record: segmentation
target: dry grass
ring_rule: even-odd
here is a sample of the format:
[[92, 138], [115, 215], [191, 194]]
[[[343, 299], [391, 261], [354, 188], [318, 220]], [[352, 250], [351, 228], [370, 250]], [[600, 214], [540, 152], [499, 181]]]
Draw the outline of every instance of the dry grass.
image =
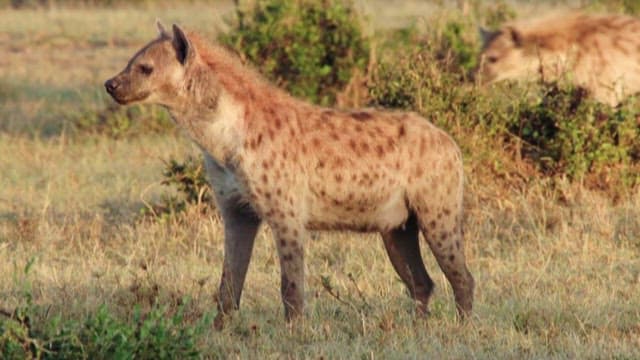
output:
[[[639, 358], [640, 348], [640, 195], [632, 196], [616, 204], [577, 185], [561, 184], [552, 194], [542, 179], [511, 189], [493, 180], [490, 172], [479, 167], [480, 159], [467, 160], [467, 250], [472, 273], [478, 282], [474, 319], [465, 325], [455, 322], [452, 293], [429, 252], [425, 251], [428, 266], [437, 286], [429, 319], [416, 319], [404, 288], [388, 262], [379, 236], [324, 232], [308, 244], [307, 253], [308, 305], [305, 323], [293, 331], [284, 324], [279, 292], [279, 272], [273, 242], [267, 228], [259, 234], [243, 297], [243, 309], [224, 332], [211, 331], [200, 346], [207, 357], [280, 358]], [[46, 125], [87, 102], [102, 102], [99, 90], [103, 79], [118, 70], [132, 51], [152, 35], [155, 17], [187, 23], [193, 28], [206, 29], [212, 12], [198, 4], [176, 10], [76, 10], [0, 12], [0, 46], [6, 55], [0, 61], [0, 86], [12, 86], [0, 104], [0, 268], [0, 308], [11, 309], [21, 302], [24, 285], [30, 283], [35, 302], [48, 310], [42, 317], [60, 314], [65, 318], [81, 318], [103, 303], [120, 316], [130, 315], [134, 304], [148, 306], [156, 300], [173, 308], [189, 296], [188, 314], [194, 319], [214, 309], [213, 295], [220, 275], [222, 256], [222, 235], [219, 219], [199, 215], [198, 208], [162, 221], [140, 218], [139, 211], [166, 191], [159, 183], [163, 159], [197, 153], [197, 149], [181, 136], [157, 135], [115, 140], [105, 137], [69, 138], [63, 133], [49, 138], [33, 137], [12, 129]], [[322, 286], [323, 277], [329, 279], [343, 302], [336, 300]], [[22, 269], [34, 257], [33, 270], [25, 277]]]

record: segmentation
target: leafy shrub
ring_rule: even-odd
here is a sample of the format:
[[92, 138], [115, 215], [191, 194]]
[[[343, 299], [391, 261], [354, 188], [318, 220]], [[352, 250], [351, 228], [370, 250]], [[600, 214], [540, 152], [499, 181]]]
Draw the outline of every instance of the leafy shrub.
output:
[[485, 8], [483, 12], [484, 22], [484, 26], [494, 29], [500, 27], [503, 23], [507, 22], [516, 18], [516, 14], [515, 10], [508, 5], [505, 1], [501, 0], [492, 3]]
[[457, 72], [465, 76], [469, 74], [477, 65], [479, 50], [475, 41], [471, 40], [469, 34], [475, 33], [470, 23], [459, 21], [451, 21], [446, 23], [442, 33], [442, 38], [439, 44], [439, 50], [440, 58], [444, 60], [450, 68], [449, 71]]
[[[85, 6], [108, 7], [124, 5], [125, 6], [145, 6], [157, 4], [165, 4], [172, 3], [165, 0], [0, 0], [0, 7], [10, 7], [19, 9], [26, 8], [36, 8], [60, 6]], [[190, 2], [190, 0], [181, 0], [184, 2]]]
[[158, 106], [138, 105], [125, 107], [113, 103], [108, 105], [103, 109], [99, 110], [91, 108], [81, 112], [71, 117], [71, 121], [76, 131], [83, 134], [99, 134], [114, 138], [120, 138], [136, 136], [141, 134], [158, 133], [167, 133], [175, 127], [168, 113]]
[[596, 11], [600, 11], [616, 13], [625, 13], [631, 15], [640, 15], [640, 3], [636, 0], [593, 0], [588, 3], [589, 7]]
[[178, 310], [175, 314], [168, 314], [166, 310], [156, 307], [144, 315], [138, 308], [130, 321], [122, 321], [109, 312], [103, 305], [95, 313], [89, 314], [84, 321], [63, 321], [59, 318], [54, 318], [44, 323], [29, 323], [28, 318], [36, 314], [19, 314], [9, 319], [0, 319], [0, 351], [5, 359], [43, 358], [47, 359], [157, 359], [198, 358], [197, 339], [211, 324], [211, 318], [205, 315], [197, 324], [190, 324], [185, 321], [182, 310]]
[[154, 205], [152, 209], [145, 210], [146, 213], [151, 213], [161, 216], [168, 215], [183, 211], [188, 207], [186, 206], [204, 204], [201, 210], [205, 211], [212, 202], [212, 196], [209, 183], [208, 183], [202, 157], [198, 157], [188, 156], [185, 160], [181, 162], [173, 158], [166, 162], [163, 177], [162, 184], [166, 186], [175, 188], [179, 195], [165, 195], [159, 203]]
[[23, 273], [18, 276], [23, 299], [21, 304], [14, 311], [0, 310], [0, 358], [5, 359], [166, 359], [198, 358], [199, 354], [196, 343], [198, 339], [211, 325], [212, 318], [207, 314], [195, 323], [189, 323], [184, 317], [184, 304], [172, 313], [155, 305], [148, 312], [143, 313], [138, 306], [134, 310], [132, 319], [124, 321], [115, 316], [103, 305], [94, 313], [89, 313], [84, 320], [62, 320], [58, 315], [51, 318], [40, 315], [47, 312], [33, 303], [29, 273], [36, 259], [32, 258], [26, 264]]
[[303, 97], [317, 103], [326, 105], [334, 102], [336, 95], [348, 82], [356, 69], [363, 69], [368, 62], [369, 50], [368, 40], [364, 37], [359, 20], [349, 2], [337, 0], [324, 0], [320, 1], [306, 0], [297, 1], [281, 0], [258, 0], [249, 11], [237, 10], [238, 21], [234, 28], [228, 35], [222, 36], [221, 40], [245, 56], [273, 81], [289, 90], [293, 95]]
[[572, 178], [581, 178], [590, 172], [596, 172], [609, 167], [630, 164], [638, 160], [638, 148], [636, 144], [640, 131], [636, 118], [638, 114], [628, 102], [617, 108], [598, 103], [587, 98], [587, 94], [583, 89], [574, 87], [563, 87], [556, 83], [544, 86], [541, 100], [536, 103], [520, 103], [519, 110], [514, 114], [513, 121], [509, 126], [509, 131], [521, 138], [526, 144], [525, 154], [538, 162], [544, 171], [565, 174]]

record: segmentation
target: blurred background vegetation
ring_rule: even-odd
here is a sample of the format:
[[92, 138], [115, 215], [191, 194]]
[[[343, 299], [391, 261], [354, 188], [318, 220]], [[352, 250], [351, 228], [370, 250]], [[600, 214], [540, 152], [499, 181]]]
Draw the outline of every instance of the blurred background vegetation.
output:
[[[4, 17], [0, 27], [0, 45], [5, 55], [0, 61], [0, 181], [0, 250], [8, 258], [0, 273], [10, 281], [0, 287], [0, 311], [0, 354], [7, 358], [104, 358], [114, 354], [127, 358], [198, 357], [209, 321], [214, 300], [200, 293], [210, 276], [198, 272], [211, 261], [196, 241], [204, 219], [215, 218], [200, 156], [186, 144], [163, 109], [153, 106], [117, 107], [102, 90], [102, 82], [121, 68], [134, 51], [154, 36], [153, 18], [180, 23], [228, 46], [272, 81], [299, 97], [324, 106], [397, 108], [417, 112], [451, 134], [463, 149], [467, 179], [468, 237], [492, 239], [470, 252], [485, 263], [497, 258], [509, 265], [510, 252], [495, 249], [512, 245], [511, 250], [542, 243], [549, 245], [554, 236], [568, 239], [548, 254], [544, 245], [531, 250], [551, 259], [566, 248], [593, 249], [564, 231], [580, 225], [583, 233], [610, 234], [613, 249], [594, 250], [609, 267], [611, 252], [630, 263], [640, 248], [638, 214], [632, 199], [640, 182], [640, 106], [633, 96], [615, 108], [592, 101], [583, 90], [561, 83], [502, 83], [490, 88], [476, 87], [470, 76], [478, 61], [480, 46], [476, 28], [480, 25], [496, 28], [510, 20], [552, 9], [580, 8], [586, 11], [640, 14], [640, 2], [631, 0], [553, 1], [363, 1], [319, 0], [188, 1], [48, 0], [0, 1]], [[635, 300], [613, 321], [607, 307], [589, 308], [580, 320], [561, 306], [517, 307], [512, 318], [492, 320], [541, 339], [531, 354], [542, 356], [550, 339], [548, 324], [583, 334], [610, 325], [621, 340], [638, 333], [630, 319], [640, 319]], [[116, 273], [109, 287], [92, 290], [117, 305], [106, 307], [81, 303], [80, 310], [69, 310], [63, 296], [71, 303], [88, 290], [65, 288], [52, 293], [32, 275], [33, 253], [55, 256], [61, 251], [69, 256], [59, 262], [65, 264], [79, 252], [89, 259], [80, 272], [90, 273], [89, 284]], [[152, 271], [169, 262], [160, 255], [165, 250], [181, 265], [198, 276], [185, 291], [182, 280]], [[630, 298], [636, 273], [631, 270], [622, 277], [613, 274], [617, 291]], [[230, 334], [252, 341], [256, 331], [241, 322]], [[340, 263], [341, 251], [330, 248], [321, 263]], [[611, 222], [597, 227], [598, 213], [592, 209], [605, 208]], [[375, 327], [385, 332], [395, 326], [391, 319], [377, 319]], [[339, 334], [362, 336], [362, 331], [345, 324]], [[436, 320], [446, 318], [446, 307], [440, 302], [434, 309]], [[356, 294], [347, 300], [362, 314], [364, 307]], [[208, 344], [224, 355], [229, 344]], [[261, 262], [273, 268], [273, 256]], [[564, 270], [560, 278], [582, 270]], [[591, 287], [592, 277], [579, 283]], [[332, 316], [343, 319], [345, 314], [334, 311]], [[622, 359], [633, 352], [624, 347]], [[567, 345], [556, 343], [558, 353]], [[158, 245], [157, 237], [171, 245]], [[124, 274], [112, 269], [122, 266]]]

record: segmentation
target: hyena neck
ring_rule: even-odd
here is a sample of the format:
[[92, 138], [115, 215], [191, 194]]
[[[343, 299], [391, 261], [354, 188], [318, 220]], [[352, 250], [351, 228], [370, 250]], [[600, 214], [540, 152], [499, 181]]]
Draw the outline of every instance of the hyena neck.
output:
[[[174, 103], [179, 105], [170, 110], [177, 123], [186, 129], [192, 138], [220, 164], [237, 166], [243, 157], [250, 156], [243, 147], [244, 142], [248, 135], [256, 135], [256, 132], [275, 130], [273, 126], [269, 126], [270, 122], [275, 122], [276, 114], [287, 108], [294, 107], [304, 107], [303, 102], [294, 98], [284, 91], [266, 81], [258, 72], [245, 65], [233, 54], [223, 47], [209, 44], [196, 34], [192, 34], [191, 39], [199, 56], [198, 63], [186, 73], [182, 94]], [[278, 122], [284, 123], [292, 118], [279, 113]]]
[[222, 166], [230, 165], [238, 161], [243, 137], [244, 112], [242, 106], [235, 101], [226, 91], [220, 91], [214, 99], [205, 97], [200, 102], [186, 101], [184, 106], [168, 108], [175, 122], [186, 131], [191, 138], [215, 160]]

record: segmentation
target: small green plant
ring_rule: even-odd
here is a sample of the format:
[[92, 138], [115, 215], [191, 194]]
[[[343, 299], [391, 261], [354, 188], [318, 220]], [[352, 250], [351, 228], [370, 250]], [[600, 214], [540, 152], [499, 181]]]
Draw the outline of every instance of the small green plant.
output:
[[[151, 209], [145, 209], [145, 214], [151, 213], [157, 216], [164, 216], [184, 211], [189, 205], [212, 204], [212, 195], [209, 183], [208, 183], [202, 157], [197, 157], [189, 156], [182, 162], [172, 158], [165, 162], [162, 184], [166, 186], [176, 188], [178, 195], [164, 195], [160, 203], [153, 205]], [[209, 207], [204, 205], [201, 210], [206, 211]]]
[[249, 11], [237, 10], [237, 22], [229, 34], [222, 36], [221, 40], [242, 54], [279, 85], [284, 87], [296, 96], [303, 97], [316, 103], [327, 105], [334, 102], [337, 94], [348, 82], [356, 69], [363, 69], [368, 62], [369, 52], [369, 45], [360, 25], [360, 21], [349, 2], [337, 0], [314, 1], [310, 0], [293, 1], [285, 0], [258, 0]]
[[473, 33], [473, 30], [468, 22], [456, 21], [449, 21], [445, 26], [442, 32], [442, 38], [439, 45], [439, 50], [440, 58], [444, 60], [449, 67], [449, 71], [458, 72], [466, 77], [477, 65], [479, 50], [476, 45], [476, 42], [471, 39], [468, 35]]
[[515, 10], [504, 1], [502, 0], [497, 1], [493, 2], [484, 9], [484, 26], [485, 26], [491, 29], [496, 29], [505, 23], [512, 20], [516, 18], [516, 14]]
[[619, 13], [623, 13], [631, 15], [636, 15], [640, 14], [640, 3], [636, 0], [592, 0], [588, 3], [588, 7], [589, 7], [596, 11], [603, 11]]
[[171, 131], [174, 127], [173, 123], [166, 111], [157, 106], [148, 106], [140, 105], [125, 107], [113, 103], [108, 105], [101, 110], [88, 109], [72, 117], [72, 123], [76, 131], [80, 133], [99, 134], [108, 136], [112, 138], [122, 138], [136, 136], [141, 134], [158, 133], [165, 133]]
[[46, 318], [37, 323], [30, 322], [30, 317], [36, 318], [36, 310], [32, 307], [26, 308], [5, 319], [0, 319], [0, 351], [5, 359], [22, 359], [26, 358], [43, 359], [156, 359], [199, 358], [197, 340], [211, 325], [211, 316], [205, 315], [193, 325], [185, 320], [182, 307], [173, 314], [157, 306], [147, 313], [142, 313], [138, 307], [134, 311], [133, 318], [129, 321], [123, 321], [114, 316], [104, 304], [94, 313], [90, 313], [84, 321], [62, 321], [61, 317]]

